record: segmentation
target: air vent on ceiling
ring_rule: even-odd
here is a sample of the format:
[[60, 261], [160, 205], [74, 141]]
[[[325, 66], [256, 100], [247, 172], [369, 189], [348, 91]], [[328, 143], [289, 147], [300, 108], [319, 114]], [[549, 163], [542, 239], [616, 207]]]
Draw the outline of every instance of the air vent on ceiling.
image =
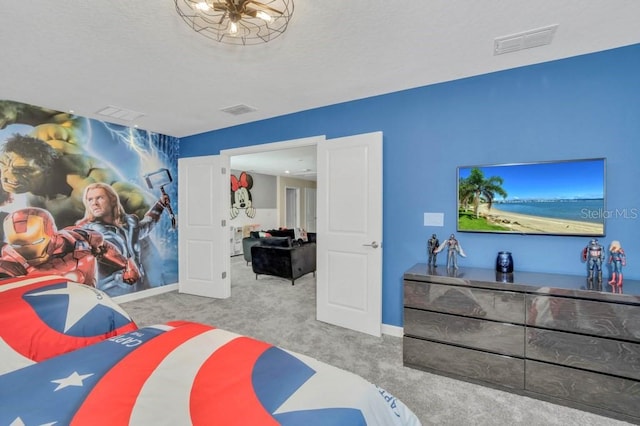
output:
[[258, 109], [243, 104], [239, 104], [239, 105], [232, 106], [221, 109], [221, 111], [228, 113], [232, 115], [240, 115], [255, 111]]
[[317, 175], [317, 172], [311, 169], [302, 169], [304, 170], [295, 171], [291, 172], [291, 175], [296, 176], [313, 176]]
[[550, 44], [557, 29], [557, 24], [520, 33], [499, 37], [494, 40], [494, 55], [497, 55]]
[[115, 118], [126, 121], [133, 121], [145, 115], [146, 114], [118, 107], [112, 106], [108, 106], [98, 111], [97, 110], [97, 114], [111, 118]]

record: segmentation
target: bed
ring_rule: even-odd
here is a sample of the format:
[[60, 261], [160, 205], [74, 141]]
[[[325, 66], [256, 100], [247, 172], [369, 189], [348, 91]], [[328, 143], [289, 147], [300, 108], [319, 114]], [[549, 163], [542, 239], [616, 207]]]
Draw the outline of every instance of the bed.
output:
[[[255, 339], [211, 326], [193, 322], [175, 321], [168, 323], [128, 330], [117, 326], [110, 337], [101, 337], [99, 341], [38, 360], [0, 375], [0, 424], [17, 425], [63, 424], [68, 425], [304, 425], [361, 425], [418, 426], [421, 422], [404, 404], [388, 392], [356, 375], [313, 359]], [[4, 299], [8, 291], [1, 291], [0, 298]], [[131, 320], [129, 327], [136, 327]]]
[[137, 329], [137, 325], [125, 311], [104, 293], [97, 289], [83, 284], [79, 284], [58, 276], [44, 275], [6, 279], [0, 281], [0, 367], [0, 374], [87, 346], [114, 336]]

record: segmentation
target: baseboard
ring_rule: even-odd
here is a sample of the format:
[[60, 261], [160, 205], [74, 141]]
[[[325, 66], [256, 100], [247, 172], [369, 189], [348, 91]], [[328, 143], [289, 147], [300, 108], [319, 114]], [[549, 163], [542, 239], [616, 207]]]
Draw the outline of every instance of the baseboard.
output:
[[403, 327], [394, 326], [385, 324], [382, 324], [381, 330], [382, 334], [390, 335], [396, 337], [403, 337]]
[[178, 290], [178, 282], [173, 284], [169, 284], [129, 294], [113, 297], [113, 300], [118, 304], [136, 300], [156, 295], [176, 290]]

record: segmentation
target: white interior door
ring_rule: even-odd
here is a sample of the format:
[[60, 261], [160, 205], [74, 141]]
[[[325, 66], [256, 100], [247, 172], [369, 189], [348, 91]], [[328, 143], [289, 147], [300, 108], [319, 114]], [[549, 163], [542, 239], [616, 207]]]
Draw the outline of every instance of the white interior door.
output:
[[229, 199], [229, 182], [228, 167], [222, 167], [220, 156], [203, 156], [190, 158], [182, 158], [178, 160], [179, 210], [178, 220], [179, 228], [179, 292], [217, 298], [226, 298], [230, 296], [229, 263], [229, 231], [225, 221], [229, 215], [227, 204], [221, 202], [223, 196]]
[[382, 296], [382, 132], [377, 132], [322, 141], [317, 146], [318, 160], [317, 205], [318, 209], [317, 274], [317, 319], [326, 322], [377, 336], [381, 335]]

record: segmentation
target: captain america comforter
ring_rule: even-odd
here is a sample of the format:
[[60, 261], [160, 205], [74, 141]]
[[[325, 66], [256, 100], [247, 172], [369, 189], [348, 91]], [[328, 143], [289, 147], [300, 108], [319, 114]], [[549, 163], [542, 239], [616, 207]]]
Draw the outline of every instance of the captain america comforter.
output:
[[136, 325], [127, 313], [103, 292], [87, 285], [71, 282], [66, 278], [49, 275], [45, 276], [29, 276], [0, 280], [0, 374], [96, 343], [111, 337], [137, 329]]
[[140, 329], [0, 376], [0, 424], [15, 425], [194, 425], [254, 426], [265, 425], [385, 425], [420, 425], [419, 420], [404, 404], [382, 389], [349, 372], [327, 365], [312, 358], [291, 352], [261, 341], [198, 323], [176, 322]]

